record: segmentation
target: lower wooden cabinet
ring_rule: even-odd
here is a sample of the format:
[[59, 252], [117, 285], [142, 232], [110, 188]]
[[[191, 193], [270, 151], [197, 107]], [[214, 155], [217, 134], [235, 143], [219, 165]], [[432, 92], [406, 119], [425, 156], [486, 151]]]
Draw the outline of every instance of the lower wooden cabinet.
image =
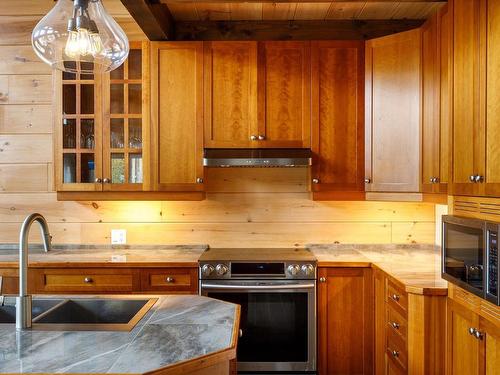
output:
[[[29, 294], [141, 294], [198, 294], [198, 276], [196, 267], [131, 268], [113, 267], [77, 268], [69, 268], [56, 267], [52, 268], [30, 268], [28, 275]], [[0, 269], [0, 274], [3, 280], [3, 287], [1, 293], [6, 294], [14, 294], [18, 292], [18, 274], [17, 269]]]
[[318, 297], [318, 374], [323, 375], [346, 374], [372, 374], [373, 368], [373, 281], [371, 268], [319, 268]]
[[455, 286], [450, 286], [450, 298], [448, 298], [447, 317], [447, 355], [446, 360], [447, 368], [446, 375], [495, 375], [499, 373], [500, 365], [500, 307], [491, 304]]

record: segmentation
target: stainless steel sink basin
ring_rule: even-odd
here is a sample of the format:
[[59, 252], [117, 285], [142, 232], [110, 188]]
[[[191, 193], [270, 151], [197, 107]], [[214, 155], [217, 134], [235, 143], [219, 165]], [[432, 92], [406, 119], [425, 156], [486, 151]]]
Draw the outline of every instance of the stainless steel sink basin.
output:
[[[57, 305], [64, 301], [60, 299], [33, 299], [32, 306], [32, 314], [33, 318], [34, 318], [53, 308]], [[0, 324], [15, 324], [16, 316], [16, 308], [14, 304], [14, 298], [12, 298], [9, 305], [0, 306]]]
[[[158, 299], [140, 298], [81, 298], [61, 298], [33, 299], [33, 330], [49, 330], [100, 331], [130, 331], [144, 316]], [[2, 306], [0, 310], [0, 323], [15, 324], [15, 306]]]

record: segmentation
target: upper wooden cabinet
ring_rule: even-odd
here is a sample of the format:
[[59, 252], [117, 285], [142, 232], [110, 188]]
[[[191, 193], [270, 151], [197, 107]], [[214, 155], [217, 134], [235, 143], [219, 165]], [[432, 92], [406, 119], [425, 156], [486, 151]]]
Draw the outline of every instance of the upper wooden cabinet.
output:
[[330, 197], [326, 192], [348, 191], [353, 192], [364, 192], [364, 46], [364, 42], [336, 41], [319, 41], [312, 43], [312, 147], [314, 159], [312, 175], [313, 189], [315, 193], [315, 198], [320, 199], [326, 195]]
[[452, 16], [446, 5], [440, 12], [428, 21], [422, 28], [422, 182], [422, 191], [426, 193], [446, 193], [449, 173], [449, 157], [451, 141], [450, 133], [451, 129], [452, 69], [452, 41], [451, 36]]
[[365, 165], [366, 191], [387, 192], [420, 192], [420, 169], [421, 89], [421, 30], [417, 29], [367, 41], [365, 50], [366, 60], [365, 155]]
[[56, 191], [135, 191], [149, 188], [149, 158], [148, 151], [149, 129], [149, 59], [148, 43], [132, 42], [129, 57], [122, 66], [109, 74], [101, 75], [91, 75], [64, 73], [56, 75], [61, 84], [56, 86], [56, 101], [60, 106], [55, 117], [56, 171]]
[[153, 177], [155, 190], [164, 191], [203, 191], [203, 59], [203, 44], [199, 42], [154, 42], [152, 46], [151, 76], [152, 88], [152, 143]]
[[256, 145], [259, 132], [257, 114], [257, 42], [204, 42], [205, 54], [204, 58], [205, 98], [204, 126], [205, 130], [205, 148], [248, 148]]
[[260, 42], [258, 48], [258, 147], [275, 147], [306, 148], [310, 147], [311, 141], [311, 81], [310, 42], [297, 42]]
[[490, 0], [455, 0], [453, 4], [454, 38], [454, 97], [453, 157], [452, 194], [457, 195], [477, 195], [500, 196], [500, 174], [498, 166], [500, 159], [500, 106], [499, 102], [500, 82], [500, 71], [498, 65], [500, 54], [500, 2]]

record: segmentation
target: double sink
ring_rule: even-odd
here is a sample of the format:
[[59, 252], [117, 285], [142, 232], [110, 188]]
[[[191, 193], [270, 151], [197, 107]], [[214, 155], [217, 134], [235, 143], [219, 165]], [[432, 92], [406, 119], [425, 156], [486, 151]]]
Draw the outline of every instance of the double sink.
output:
[[[158, 299], [116, 298], [72, 298], [33, 298], [32, 305], [33, 329], [48, 330], [81, 331], [130, 331], [144, 316]], [[0, 324], [16, 324], [16, 306], [6, 298], [5, 304], [0, 307]]]

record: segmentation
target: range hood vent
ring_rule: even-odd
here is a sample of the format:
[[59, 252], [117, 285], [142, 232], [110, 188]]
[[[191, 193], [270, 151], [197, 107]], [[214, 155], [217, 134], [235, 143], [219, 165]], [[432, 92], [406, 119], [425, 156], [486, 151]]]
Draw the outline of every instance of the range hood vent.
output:
[[228, 167], [278, 167], [282, 168], [287, 167], [309, 167], [311, 164], [311, 149], [293, 148], [295, 149], [204, 149], [204, 166], [217, 168]]

